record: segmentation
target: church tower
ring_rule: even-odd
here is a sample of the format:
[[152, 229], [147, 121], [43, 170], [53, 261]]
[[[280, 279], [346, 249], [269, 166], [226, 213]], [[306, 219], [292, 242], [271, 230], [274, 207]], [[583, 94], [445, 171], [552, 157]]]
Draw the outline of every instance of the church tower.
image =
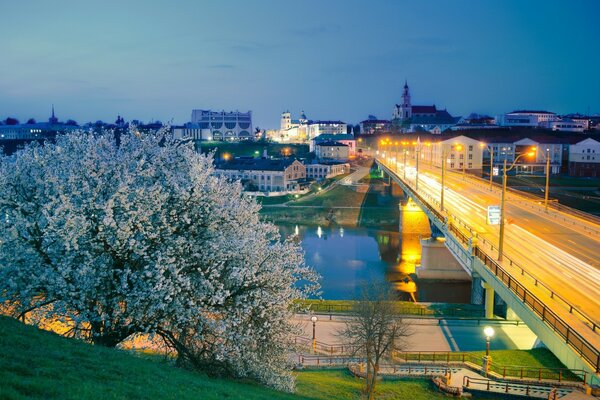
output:
[[58, 123], [58, 119], [55, 116], [54, 105], [52, 105], [52, 115], [49, 119], [49, 123], [52, 124], [56, 124]]
[[286, 111], [281, 114], [280, 131], [285, 131], [291, 128], [291, 113], [288, 111]]
[[410, 97], [409, 87], [406, 81], [405, 80], [404, 91], [403, 89], [402, 99], [402, 103], [400, 107], [400, 117], [403, 121], [404, 120], [411, 118], [412, 114], [411, 98]]

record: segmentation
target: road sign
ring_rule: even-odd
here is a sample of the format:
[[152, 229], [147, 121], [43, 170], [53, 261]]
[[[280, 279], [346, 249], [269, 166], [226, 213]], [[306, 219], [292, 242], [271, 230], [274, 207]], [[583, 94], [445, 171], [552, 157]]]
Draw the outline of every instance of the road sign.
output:
[[487, 223], [490, 225], [496, 225], [500, 224], [500, 206], [488, 206], [487, 215]]
[[497, 167], [493, 167], [493, 173], [492, 171], [493, 176], [498, 176], [499, 174], [499, 168]]

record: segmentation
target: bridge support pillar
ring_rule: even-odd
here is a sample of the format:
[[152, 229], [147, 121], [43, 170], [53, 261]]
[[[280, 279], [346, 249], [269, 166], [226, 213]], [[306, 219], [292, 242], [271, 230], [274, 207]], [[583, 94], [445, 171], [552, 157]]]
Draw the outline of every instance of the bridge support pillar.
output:
[[485, 290], [485, 318], [490, 319], [494, 318], [494, 290], [491, 286], [484, 282], [482, 282], [482, 285]]
[[484, 290], [482, 284], [482, 278], [477, 273], [473, 272], [472, 274], [471, 297], [471, 304], [478, 305], [483, 304], [484, 300]]

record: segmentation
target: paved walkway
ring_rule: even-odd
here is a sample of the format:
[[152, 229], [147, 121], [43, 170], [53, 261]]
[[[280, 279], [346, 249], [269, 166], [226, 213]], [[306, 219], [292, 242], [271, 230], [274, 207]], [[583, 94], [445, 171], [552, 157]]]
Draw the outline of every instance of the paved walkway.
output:
[[[424, 351], [478, 351], [485, 350], [485, 339], [483, 333], [484, 322], [479, 326], [477, 321], [455, 320], [419, 319], [406, 319], [414, 333], [408, 338], [407, 345], [405, 350], [413, 352]], [[524, 324], [517, 325], [504, 323], [489, 324], [494, 327], [496, 333], [491, 343], [491, 349], [495, 350], [510, 349], [531, 349], [534, 345], [537, 338], [529, 328]], [[318, 319], [316, 326], [316, 339], [321, 342], [333, 345], [344, 342], [337, 332], [344, 327], [344, 321], [351, 317], [333, 315], [331, 321], [329, 315], [317, 315]], [[293, 319], [300, 325], [304, 332], [301, 336], [312, 339], [312, 324], [310, 320], [311, 315], [299, 314]]]

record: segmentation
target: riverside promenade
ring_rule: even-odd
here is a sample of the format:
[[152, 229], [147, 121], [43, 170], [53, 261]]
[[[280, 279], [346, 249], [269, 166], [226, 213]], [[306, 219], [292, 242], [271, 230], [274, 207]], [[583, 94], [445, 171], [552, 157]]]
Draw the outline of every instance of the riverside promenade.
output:
[[[422, 351], [480, 351], [485, 350], [485, 338], [483, 332], [484, 326], [489, 325], [495, 329], [495, 335], [491, 342], [491, 349], [496, 350], [521, 349], [532, 349], [537, 343], [537, 337], [525, 324], [501, 320], [438, 319], [432, 318], [403, 318], [410, 324], [413, 334], [407, 340], [406, 350], [415, 352]], [[346, 320], [352, 317], [337, 315], [323, 315], [315, 314], [318, 319], [315, 328], [316, 340], [323, 343], [334, 344], [345, 342], [337, 333], [343, 327]], [[303, 331], [302, 337], [312, 340], [312, 323], [308, 314], [297, 314], [293, 320], [299, 324]]]

